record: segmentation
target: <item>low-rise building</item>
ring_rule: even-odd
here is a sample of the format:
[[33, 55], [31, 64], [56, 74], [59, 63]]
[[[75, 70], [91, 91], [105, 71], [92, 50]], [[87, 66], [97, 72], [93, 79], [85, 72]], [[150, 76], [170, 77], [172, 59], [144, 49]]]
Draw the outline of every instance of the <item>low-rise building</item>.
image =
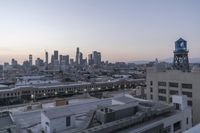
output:
[[16, 125], [12, 116], [10, 112], [6, 111], [2, 112], [0, 112], [0, 133], [17, 133], [16, 126]]
[[119, 132], [128, 133], [134, 132], [141, 133], [155, 133], [159, 132], [170, 133], [177, 133], [185, 131], [192, 127], [192, 121], [191, 108], [187, 106], [186, 100], [186, 96], [172, 96], [172, 103], [174, 104], [169, 105], [162, 103], [154, 102], [131, 97], [132, 96], [121, 96], [123, 97], [118, 97], [102, 100], [80, 104], [78, 105], [58, 107], [59, 108], [50, 109], [42, 111], [41, 117], [42, 129], [47, 133], [90, 133], [108, 133], [112, 132], [121, 133]]
[[56, 112], [53, 110], [49, 110], [47, 111], [43, 111], [41, 114], [41, 124], [45, 133], [55, 133], [60, 132], [64, 130], [66, 130], [70, 128], [73, 128], [75, 124], [74, 121], [75, 123], [75, 117], [72, 111], [68, 110], [67, 111], [57, 110]]

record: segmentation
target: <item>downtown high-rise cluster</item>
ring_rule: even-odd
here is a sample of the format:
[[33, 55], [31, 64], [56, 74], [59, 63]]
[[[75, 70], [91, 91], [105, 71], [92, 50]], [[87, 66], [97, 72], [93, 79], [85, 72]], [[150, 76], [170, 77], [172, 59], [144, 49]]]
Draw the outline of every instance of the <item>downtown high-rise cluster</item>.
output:
[[[70, 58], [70, 56], [66, 54], [66, 55], [61, 54], [60, 55], [58, 50], [54, 50], [53, 54], [51, 55], [49, 55], [48, 51], [45, 51], [45, 56], [44, 60], [40, 58], [36, 58], [35, 63], [35, 65], [33, 65], [33, 56], [31, 53], [28, 57], [28, 60], [24, 61], [22, 65], [25, 68], [30, 68], [31, 66], [35, 66], [39, 68], [39, 69], [48, 70], [64, 70], [70, 66], [97, 66], [101, 65], [102, 61], [101, 60], [101, 53], [96, 51], [94, 51], [85, 58], [84, 58], [83, 54], [77, 46], [75, 58]], [[4, 67], [6, 68], [6, 66], [11, 66], [16, 67], [18, 64], [17, 60], [13, 59], [11, 61], [11, 65], [8, 64], [10, 63], [4, 63]]]

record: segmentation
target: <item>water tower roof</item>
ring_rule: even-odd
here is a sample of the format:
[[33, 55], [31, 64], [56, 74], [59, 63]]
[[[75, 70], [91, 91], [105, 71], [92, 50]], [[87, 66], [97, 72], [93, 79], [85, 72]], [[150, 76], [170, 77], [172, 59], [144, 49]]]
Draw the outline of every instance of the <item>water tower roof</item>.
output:
[[180, 38], [175, 42], [182, 42], [182, 41], [186, 42], [187, 41], [181, 38]]

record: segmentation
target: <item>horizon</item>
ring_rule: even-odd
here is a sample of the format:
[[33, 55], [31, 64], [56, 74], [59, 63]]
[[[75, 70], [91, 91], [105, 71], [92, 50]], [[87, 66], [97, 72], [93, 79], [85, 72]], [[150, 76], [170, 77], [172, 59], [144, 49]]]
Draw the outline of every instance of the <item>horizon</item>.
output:
[[47, 2], [39, 0], [21, 0], [17, 1], [11, 0], [0, 2], [0, 15], [1, 19], [0, 26], [0, 64], [6, 62], [10, 62], [12, 58], [16, 59], [20, 64], [25, 60], [27, 60], [29, 54], [33, 54], [33, 60], [39, 57], [44, 60], [45, 50], [51, 55], [54, 50], [58, 50], [60, 54], [64, 55], [69, 54], [71, 59], [75, 57], [76, 47], [79, 47], [81, 52], [83, 52], [84, 58], [93, 51], [98, 51], [102, 53], [102, 60], [112, 62], [127, 62], [141, 60], [155, 60], [156, 57], [160, 60], [168, 58], [173, 55], [174, 46], [174, 42], [181, 37], [188, 42], [189, 56], [191, 58], [199, 58], [200, 40], [198, 36], [200, 33], [200, 15], [198, 14], [200, 11], [199, 5], [200, 1], [196, 0], [189, 1], [185, 0], [167, 1], [152, 0], [154, 1], [137, 0], [133, 1], [129, 0], [125, 1], [121, 0], [95, 0], [97, 1], [90, 0], [80, 1], [82, 0], [70, 1], [61, 0], [57, 1], [50, 0]]

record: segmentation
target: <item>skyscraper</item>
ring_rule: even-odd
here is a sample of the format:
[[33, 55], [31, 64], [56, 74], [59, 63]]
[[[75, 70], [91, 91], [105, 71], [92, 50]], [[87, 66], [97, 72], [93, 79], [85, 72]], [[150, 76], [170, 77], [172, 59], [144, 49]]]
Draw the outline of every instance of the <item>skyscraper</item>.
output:
[[51, 63], [53, 66], [54, 62], [54, 55], [52, 55], [51, 58]]
[[69, 55], [66, 55], [62, 57], [62, 61], [63, 61], [65, 65], [69, 65]]
[[32, 62], [33, 59], [31, 53], [29, 56], [29, 65], [32, 66], [33, 62], [32, 64], [33, 60]]
[[101, 53], [96, 51], [93, 51], [92, 56], [94, 66], [95, 65], [100, 65], [101, 63]]
[[38, 57], [35, 61], [35, 65], [38, 67], [45, 65], [44, 64], [43, 60], [39, 58]]
[[75, 63], [73, 58], [70, 58], [70, 65], [74, 65], [74, 63]]
[[60, 65], [58, 57], [58, 51], [56, 50], [54, 50], [53, 61], [53, 66], [54, 70], [59, 70], [59, 65], [60, 67], [59, 63]]
[[60, 65], [62, 64], [63, 56], [64, 55], [60, 55], [59, 57], [59, 61]]
[[79, 61], [79, 53], [80, 55], [79, 47], [77, 47], [76, 52], [76, 60], [75, 61], [77, 65]]
[[17, 66], [18, 62], [17, 64], [17, 60], [13, 59], [11, 60], [11, 64], [13, 67]]
[[45, 55], [45, 63], [48, 64], [48, 52], [46, 50]]
[[93, 63], [92, 54], [89, 54], [88, 57], [88, 65], [92, 65]]
[[81, 65], [83, 62], [83, 56], [82, 52], [79, 52], [78, 64]]
[[100, 65], [101, 63], [101, 54], [102, 53], [98, 52], [98, 57], [97, 64]]
[[48, 69], [48, 52], [46, 50], [45, 55], [45, 69]]
[[54, 50], [54, 60], [58, 60], [58, 51], [56, 50]]

